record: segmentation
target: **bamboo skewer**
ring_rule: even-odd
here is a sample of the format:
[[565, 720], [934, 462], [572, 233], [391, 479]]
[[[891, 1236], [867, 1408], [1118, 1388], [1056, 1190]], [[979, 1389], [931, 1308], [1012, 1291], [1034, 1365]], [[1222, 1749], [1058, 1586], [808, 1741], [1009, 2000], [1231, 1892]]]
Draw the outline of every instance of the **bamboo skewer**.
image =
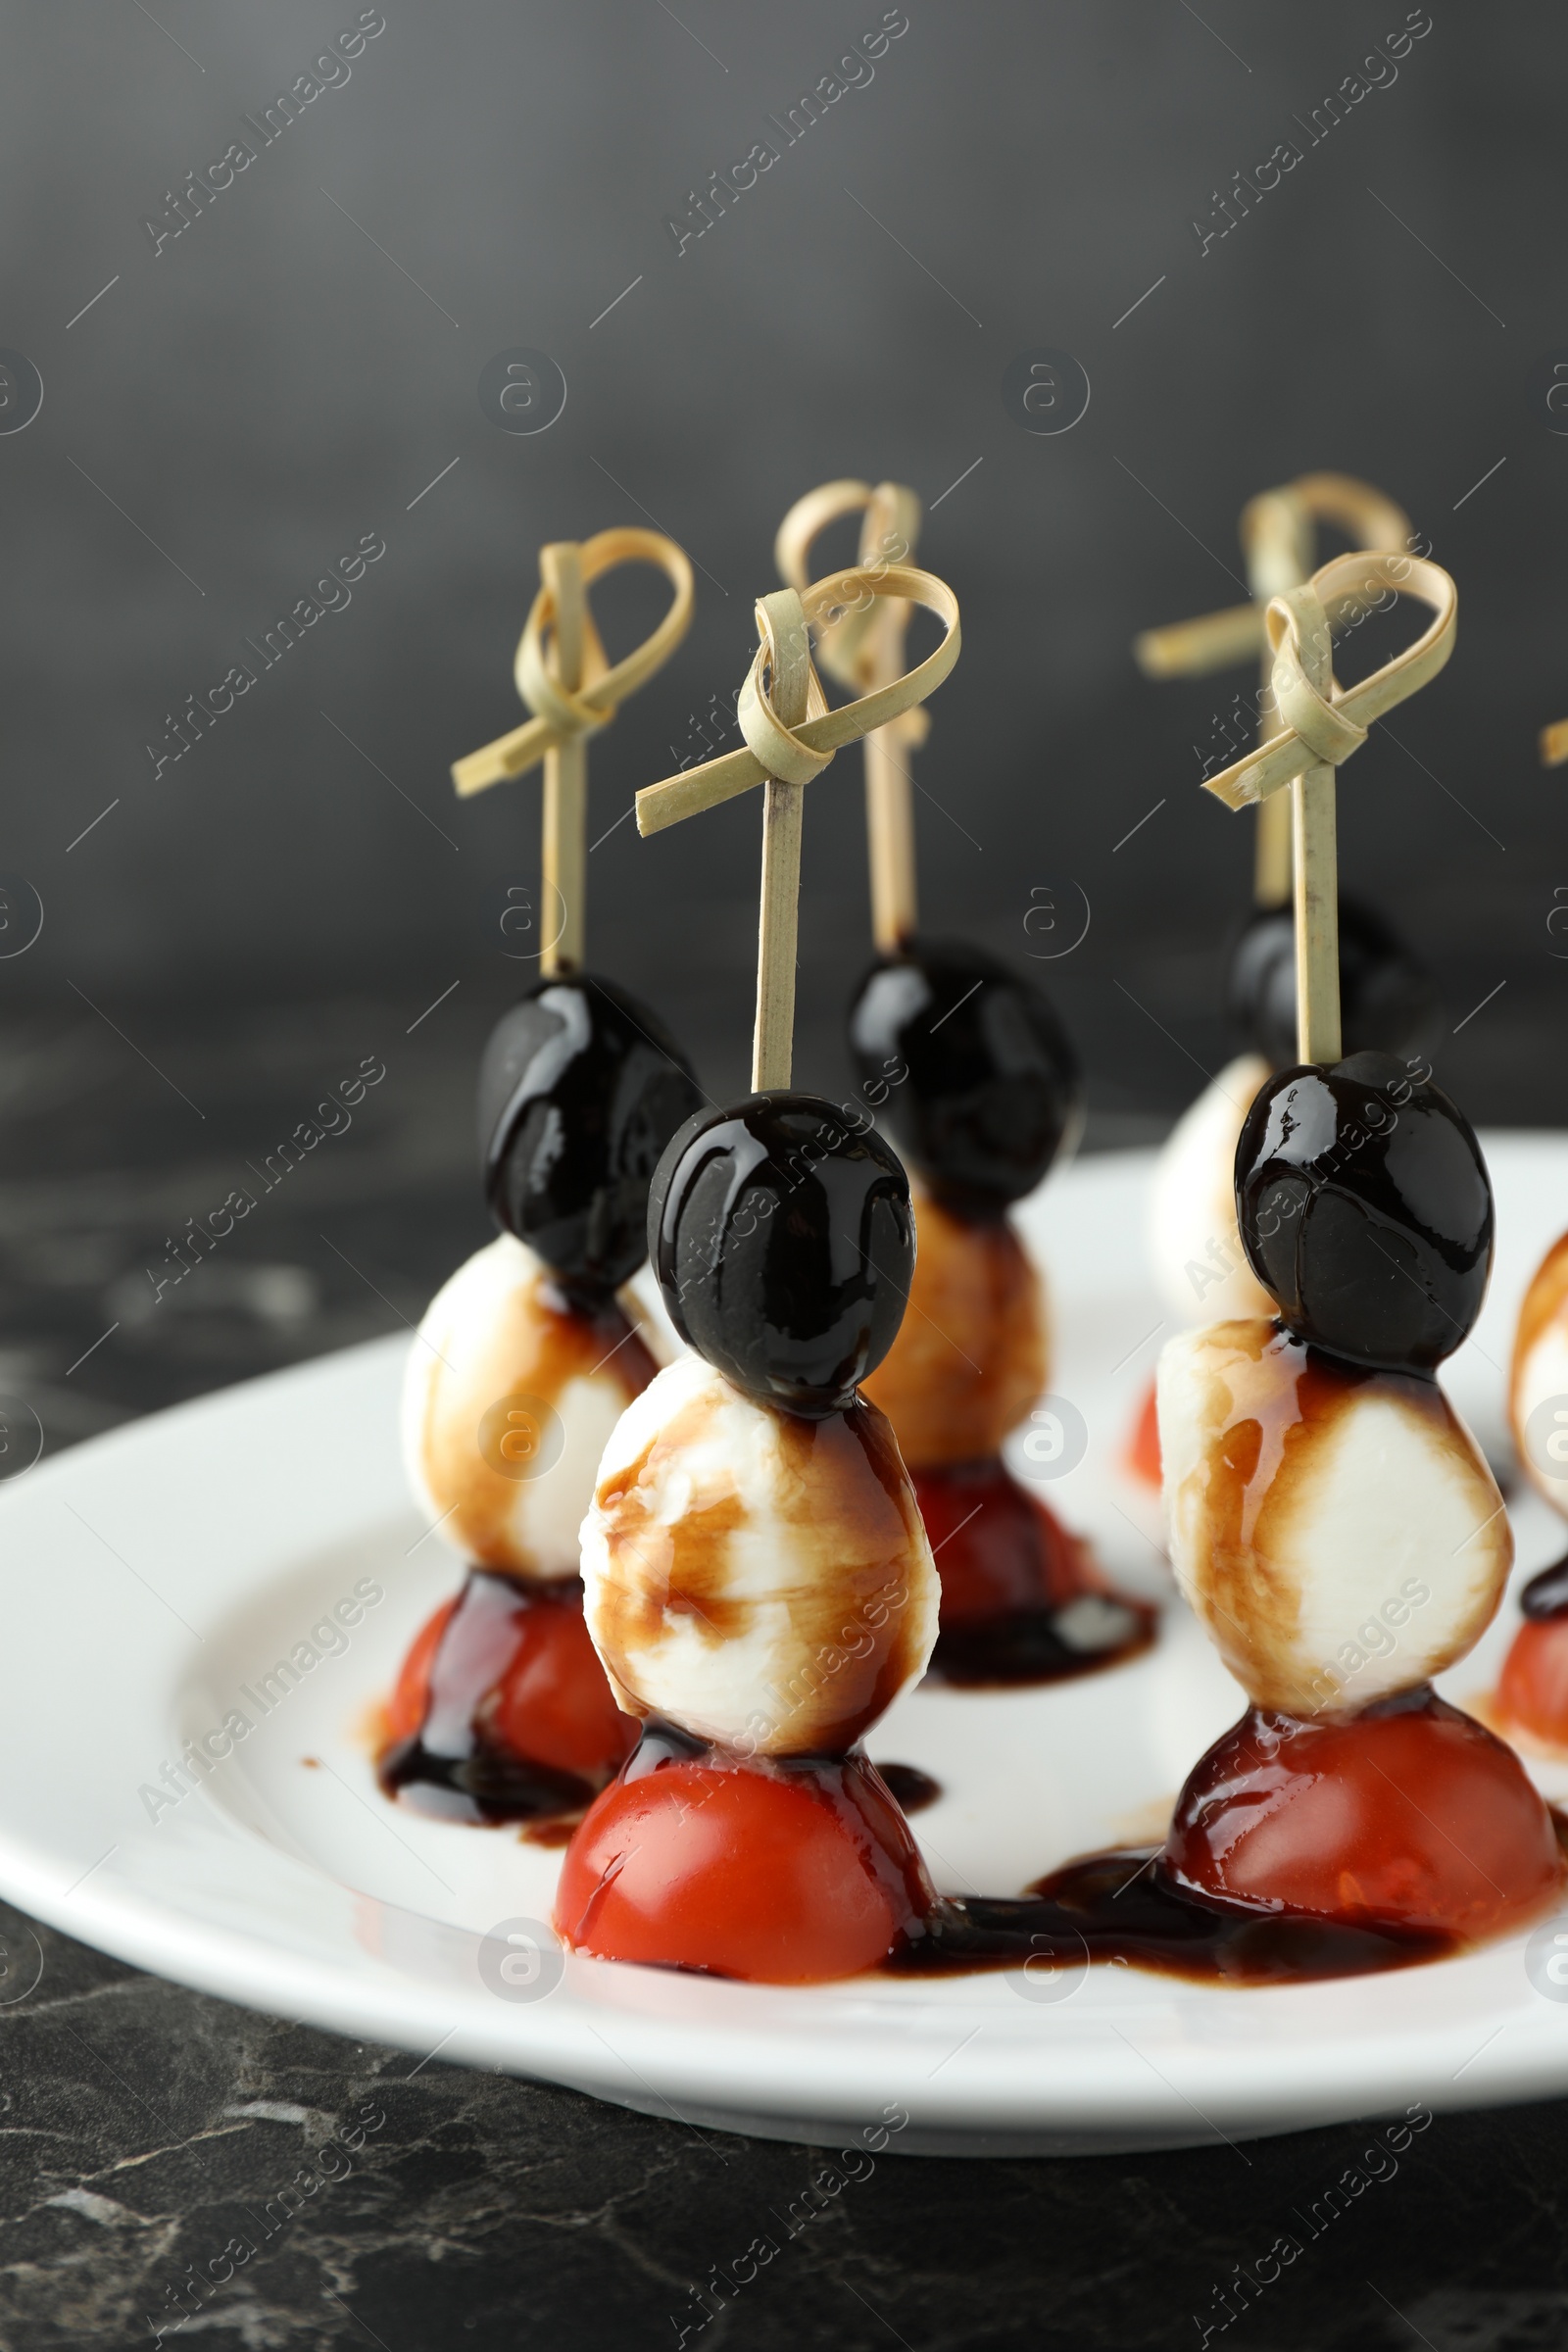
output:
[[[745, 748], [642, 789], [636, 800], [639, 832], [646, 837], [761, 784], [764, 788], [757, 998], [752, 1081], [754, 1093], [787, 1089], [791, 1083], [800, 867], [805, 790], [844, 745], [909, 712], [948, 676], [961, 649], [957, 602], [942, 580], [908, 565], [884, 565], [837, 572], [802, 592], [786, 587], [759, 600], [756, 610], [760, 645], [736, 704]], [[943, 643], [915, 668], [878, 683], [854, 703], [830, 710], [810, 658], [809, 627], [823, 636], [849, 618], [858, 619], [880, 599], [900, 599], [932, 611], [945, 625]]]
[[765, 782], [759, 935], [759, 956], [751, 1086], [755, 1094], [789, 1089], [792, 1075], [800, 869], [804, 819], [804, 787], [771, 777]]
[[[1240, 531], [1253, 602], [1144, 634], [1134, 640], [1134, 655], [1146, 675], [1156, 678], [1202, 674], [1242, 662], [1257, 650], [1263, 662], [1258, 739], [1265, 740], [1272, 724], [1267, 706], [1273, 657], [1262, 618], [1271, 598], [1305, 581], [1312, 569], [1313, 524], [1333, 523], [1369, 552], [1397, 552], [1415, 537], [1405, 513], [1372, 486], [1343, 474], [1320, 471], [1253, 497], [1242, 513]], [[1260, 802], [1254, 860], [1254, 904], [1261, 907], [1282, 906], [1292, 898], [1292, 821], [1288, 803]]]
[[[585, 925], [587, 756], [585, 731], [564, 732], [544, 755], [542, 879], [547, 904], [554, 898], [562, 911], [562, 927], [554, 941], [541, 944], [541, 968], [548, 974], [574, 971], [583, 961]], [[540, 550], [541, 578], [556, 611], [554, 678], [565, 695], [574, 695], [582, 684], [585, 608], [579, 550], [575, 543], [550, 543]]]
[[[866, 820], [873, 938], [881, 953], [894, 953], [914, 933], [917, 923], [917, 888], [911, 781], [906, 758], [928, 733], [927, 713], [917, 707], [864, 736]], [[800, 499], [783, 520], [774, 545], [779, 573], [800, 592], [809, 578], [811, 543], [828, 523], [850, 513], [861, 513], [858, 564], [871, 577], [911, 558], [920, 523], [920, 503], [912, 490], [891, 481], [875, 486], [849, 479], [829, 483]], [[861, 692], [887, 686], [901, 673], [910, 610], [906, 602], [884, 597], [819, 631], [817, 652], [822, 667], [841, 683]]]
[[[1259, 495], [1243, 512], [1241, 532], [1254, 611], [1260, 615], [1273, 596], [1307, 579], [1312, 569], [1312, 531], [1298, 496], [1276, 492]], [[1293, 896], [1294, 805], [1281, 794], [1258, 805], [1254, 840], [1253, 904], [1260, 908], [1284, 906]], [[1264, 740], [1268, 731], [1267, 713], [1273, 655], [1264, 631], [1259, 648], [1260, 676], [1258, 741]], [[1297, 890], [1297, 918], [1299, 922], [1299, 894]]]
[[[880, 953], [895, 953], [914, 934], [917, 922], [917, 891], [912, 802], [909, 776], [898, 758], [892, 727], [883, 727], [864, 738], [865, 793], [873, 940]], [[890, 625], [877, 632], [877, 652], [870, 665], [870, 685], [886, 685], [901, 672], [904, 627]]]
[[[1271, 797], [1274, 809], [1289, 810], [1294, 867], [1298, 1053], [1301, 1062], [1331, 1064], [1341, 1059], [1342, 1034], [1339, 976], [1336, 769], [1330, 761], [1318, 761], [1299, 772], [1291, 783], [1289, 804], [1282, 792]], [[1314, 596], [1310, 608], [1291, 607], [1300, 615], [1297, 641], [1306, 686], [1322, 700], [1333, 696], [1332, 652], [1327, 614]], [[1258, 808], [1261, 818], [1272, 804], [1265, 800]]]
[[[751, 1091], [788, 1090], [792, 1074], [793, 1030], [798, 950], [798, 919], [805, 783], [769, 773], [764, 783], [758, 972]], [[786, 589], [760, 601], [757, 612], [771, 679], [769, 702], [782, 729], [791, 730], [808, 718], [814, 678], [803, 607], [799, 595]]]
[[[1428, 560], [1353, 553], [1329, 562], [1305, 583], [1272, 597], [1263, 615], [1271, 651], [1270, 688], [1280, 726], [1260, 748], [1203, 785], [1232, 809], [1264, 802], [1291, 787], [1295, 863], [1298, 1050], [1301, 1062], [1323, 1063], [1341, 1058], [1336, 835], [1336, 771], [1364, 744], [1371, 724], [1430, 682], [1446, 662], [1454, 646], [1457, 593], [1449, 574]], [[1331, 621], [1388, 588], [1428, 605], [1434, 619], [1414, 643], [1355, 686], [1343, 690], [1332, 675]]]
[[[541, 946], [540, 966], [547, 976], [580, 969], [585, 950], [587, 739], [612, 723], [621, 703], [661, 667], [688, 632], [694, 605], [693, 569], [683, 551], [663, 534], [636, 527], [604, 531], [583, 543], [551, 542], [540, 550], [541, 586], [530, 609], [514, 663], [517, 690], [533, 714], [524, 724], [455, 763], [451, 772], [460, 797], [467, 797], [543, 763], [542, 868], [545, 895], [560, 905], [560, 929]], [[657, 629], [623, 661], [610, 665], [589, 607], [587, 591], [592, 582], [622, 564], [646, 563], [663, 571], [675, 594]]]

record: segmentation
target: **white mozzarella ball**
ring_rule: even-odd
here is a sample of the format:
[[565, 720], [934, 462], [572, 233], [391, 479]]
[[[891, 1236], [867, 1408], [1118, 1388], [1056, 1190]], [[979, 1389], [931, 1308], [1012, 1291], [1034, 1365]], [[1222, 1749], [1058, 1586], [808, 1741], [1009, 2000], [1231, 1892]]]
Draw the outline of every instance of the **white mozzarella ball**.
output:
[[1274, 1313], [1274, 1303], [1248, 1266], [1238, 1232], [1234, 1197], [1234, 1159], [1241, 1129], [1255, 1095], [1269, 1074], [1269, 1064], [1258, 1054], [1242, 1054], [1222, 1069], [1177, 1122], [1160, 1153], [1152, 1190], [1148, 1237], [1152, 1261], [1162, 1299], [1174, 1320], [1190, 1323]]
[[843, 1751], [923, 1672], [936, 1637], [940, 1587], [922, 1521], [888, 1420], [862, 1397], [846, 1410], [811, 1421], [752, 1400], [694, 1354], [666, 1367], [623, 1414], [608, 1446], [581, 1540], [587, 1625], [622, 1707], [636, 1715], [661, 1714], [701, 1737], [764, 1755]]
[[1568, 1517], [1568, 1236], [1550, 1249], [1531, 1283], [1520, 1312], [1510, 1383], [1510, 1415], [1517, 1453], [1527, 1476], [1549, 1503]]
[[1498, 1490], [1474, 1439], [1434, 1380], [1342, 1367], [1260, 1318], [1185, 1333], [1166, 1344], [1158, 1371], [1158, 1405], [1171, 1556], [1178, 1583], [1239, 1681], [1258, 1705], [1300, 1715], [1349, 1712], [1435, 1675], [1468, 1652], [1496, 1610], [1512, 1560], [1511, 1531]]
[[431, 1300], [410, 1354], [403, 1391], [402, 1431], [405, 1465], [416, 1497], [447, 1542], [472, 1561], [545, 1582], [579, 1574], [579, 1533], [604, 1447], [629, 1398], [652, 1373], [652, 1361], [616, 1306], [589, 1314], [568, 1307], [554, 1288], [548, 1268], [517, 1239], [504, 1234], [462, 1265]]

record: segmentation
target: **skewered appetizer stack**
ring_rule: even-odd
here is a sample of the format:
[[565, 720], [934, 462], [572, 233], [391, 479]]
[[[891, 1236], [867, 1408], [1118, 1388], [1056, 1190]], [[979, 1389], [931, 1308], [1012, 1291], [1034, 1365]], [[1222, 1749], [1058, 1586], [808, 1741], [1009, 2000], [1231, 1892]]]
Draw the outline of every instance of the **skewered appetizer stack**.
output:
[[[1531, 1482], [1552, 1507], [1568, 1518], [1568, 1235], [1554, 1243], [1534, 1275], [1521, 1307], [1510, 1371], [1509, 1415], [1518, 1458]], [[1504, 1732], [1533, 1751], [1556, 1757], [1568, 1756], [1568, 1561], [1558, 1561], [1530, 1580], [1520, 1597], [1525, 1620], [1511, 1643], [1497, 1690], [1497, 1714]], [[1553, 767], [1568, 761], [1568, 721], [1557, 721], [1542, 730], [1540, 748], [1543, 764]]]
[[[1456, 596], [1447, 574], [1427, 561], [1341, 557], [1267, 608], [1281, 731], [1207, 787], [1235, 808], [1291, 786], [1295, 819], [1299, 1061], [1267, 1079], [1246, 1115], [1236, 1156], [1235, 1208], [1249, 1267], [1276, 1312], [1220, 1322], [1168, 1343], [1159, 1370], [1159, 1422], [1173, 1562], [1180, 1585], [1251, 1701], [1248, 1713], [1189, 1776], [1160, 1863], [1163, 1884], [1211, 1905], [1278, 1914], [1390, 1937], [1485, 1937], [1539, 1914], [1560, 1887], [1564, 1867], [1548, 1812], [1510, 1748], [1432, 1692], [1429, 1679], [1467, 1653], [1497, 1609], [1513, 1553], [1503, 1502], [1479, 1448], [1437, 1384], [1436, 1369], [1474, 1326], [1491, 1267], [1494, 1214], [1485, 1163], [1465, 1117], [1437, 1086], [1387, 1054], [1340, 1053], [1334, 856], [1335, 768], [1364, 743], [1367, 724], [1435, 675], [1452, 649]], [[1342, 692], [1332, 677], [1328, 625], [1385, 587], [1422, 600], [1435, 615], [1421, 639], [1355, 688]]]
[[[1296, 1050], [1295, 933], [1289, 803], [1283, 792], [1257, 804], [1252, 914], [1234, 945], [1226, 990], [1226, 1012], [1248, 1049], [1221, 1069], [1176, 1124], [1161, 1156], [1151, 1204], [1150, 1252], [1166, 1312], [1179, 1324], [1271, 1311], [1239, 1242], [1232, 1192], [1232, 1163], [1246, 1110], [1270, 1072], [1290, 1065]], [[1257, 698], [1259, 742], [1266, 741], [1275, 724], [1271, 683], [1272, 655], [1262, 620], [1269, 600], [1309, 577], [1315, 527], [1330, 524], [1365, 550], [1400, 553], [1416, 542], [1406, 514], [1371, 486], [1341, 474], [1316, 472], [1254, 497], [1243, 511], [1240, 528], [1252, 603], [1142, 635], [1134, 647], [1141, 668], [1152, 677], [1201, 675], [1262, 656], [1262, 689]], [[1342, 1033], [1346, 1051], [1413, 1055], [1433, 1007], [1428, 980], [1385, 919], [1372, 907], [1347, 896], [1338, 907]], [[1129, 1466], [1150, 1484], [1160, 1483], [1152, 1390], [1129, 1448]]]
[[[702, 1100], [689, 1064], [649, 1007], [582, 967], [585, 742], [683, 638], [693, 606], [690, 564], [675, 544], [651, 531], [621, 530], [541, 551], [542, 584], [518, 649], [517, 679], [535, 719], [453, 769], [460, 792], [473, 792], [545, 760], [544, 872], [553, 929], [537, 980], [495, 1025], [478, 1078], [479, 1148], [486, 1202], [500, 1232], [439, 1291], [423, 1318], [405, 1380], [402, 1443], [411, 1480], [433, 1524], [471, 1563], [461, 1591], [429, 1619], [410, 1649], [388, 1710], [379, 1769], [384, 1789], [416, 1809], [469, 1822], [525, 1821], [534, 1836], [560, 1836], [618, 1768], [636, 1736], [601, 1670], [584, 1624], [578, 1538], [602, 1452], [624, 1408], [653, 1379], [658, 1365], [620, 1292], [644, 1259], [648, 1187], [665, 1142]], [[626, 561], [658, 564], [675, 590], [665, 620], [631, 658], [611, 669], [586, 606], [587, 583]]]
[[[1510, 1420], [1518, 1457], [1533, 1485], [1558, 1512], [1568, 1517], [1568, 1236], [1553, 1245], [1534, 1276], [1520, 1311], [1509, 1382]], [[1519, 1596], [1525, 1621], [1513, 1638], [1499, 1682], [1495, 1705], [1501, 1729], [1532, 1751], [1554, 1756], [1568, 1755], [1568, 1561], [1559, 1560], [1528, 1581]]]
[[[760, 783], [765, 788], [754, 1093], [736, 1104], [698, 1112], [668, 1145], [648, 1212], [651, 1252], [668, 1311], [693, 1353], [665, 1368], [627, 1409], [609, 1442], [582, 1540], [588, 1626], [621, 1706], [643, 1723], [637, 1749], [577, 1830], [564, 1861], [555, 1923], [565, 1943], [587, 1953], [788, 1984], [839, 1978], [882, 1962], [935, 1899], [904, 1815], [859, 1744], [870, 1726], [924, 1668], [937, 1634], [938, 1582], [915, 1495], [888, 1420], [858, 1390], [896, 1337], [915, 1258], [909, 1193], [900, 1162], [871, 1127], [790, 1083], [803, 790], [841, 744], [932, 692], [958, 655], [957, 606], [942, 581], [901, 564], [876, 579], [857, 570], [758, 604], [760, 647], [738, 704], [747, 749], [645, 790], [637, 805], [645, 834]], [[914, 599], [944, 621], [944, 644], [915, 670], [830, 713], [809, 659], [808, 624], [872, 594]]]
[[565, 1941], [597, 1954], [784, 1983], [849, 1975], [881, 1962], [928, 1889], [904, 1815], [859, 1743], [898, 1692], [920, 1678], [937, 1632], [938, 1586], [928, 1539], [888, 1420], [857, 1389], [896, 1329], [915, 1250], [907, 1186], [895, 1156], [873, 1132], [850, 1136], [834, 1106], [808, 1094], [777, 1089], [689, 1122], [662, 1162], [649, 1215], [662, 1289], [692, 1353], [664, 1369], [622, 1417], [606, 1451], [583, 1539], [590, 1629], [622, 1707], [644, 1721], [635, 1754], [575, 1835], [564, 1868], [556, 1918]]
[[[1568, 1517], [1568, 1236], [1551, 1247], [1531, 1282], [1520, 1311], [1509, 1380], [1509, 1414], [1517, 1454], [1527, 1476], [1548, 1503]], [[1558, 1561], [1530, 1580], [1520, 1597], [1525, 1620], [1511, 1643], [1497, 1690], [1497, 1713], [1503, 1729], [1529, 1749], [1556, 1757], [1568, 1753], [1568, 1564]], [[1568, 760], [1568, 720], [1544, 727], [1539, 741], [1542, 763], [1553, 767]]]
[[[1519, 1316], [1509, 1382], [1510, 1420], [1519, 1460], [1534, 1486], [1558, 1512], [1568, 1517], [1568, 1238], [1555, 1243], [1533, 1277]], [[1531, 1750], [1558, 1757], [1568, 1754], [1568, 1560], [1558, 1560], [1530, 1579], [1520, 1596], [1524, 1618], [1506, 1657], [1495, 1696], [1500, 1728]]]
[[[941, 1629], [930, 1671], [938, 1678], [966, 1685], [1051, 1681], [1109, 1664], [1144, 1646], [1153, 1630], [1152, 1612], [1113, 1593], [1087, 1546], [1004, 1467], [1003, 1445], [1049, 1390], [1049, 1336], [1044, 1287], [1007, 1215], [1040, 1183], [1082, 1125], [1082, 1086], [1075, 1053], [1043, 992], [986, 950], [918, 933], [909, 756], [928, 731], [927, 712], [916, 708], [863, 737], [873, 936], [878, 954], [852, 1000], [848, 1035], [861, 1089], [909, 1169], [920, 1244], [906, 1318], [864, 1392], [891, 1419], [935, 1549], [942, 1586]], [[861, 515], [860, 564], [872, 579], [908, 558], [919, 528], [919, 502], [906, 486], [840, 480], [808, 494], [785, 516], [774, 551], [781, 574], [803, 588], [815, 536], [843, 515]], [[817, 638], [820, 662], [842, 683], [863, 694], [899, 673], [910, 608], [885, 594], [851, 608]]]

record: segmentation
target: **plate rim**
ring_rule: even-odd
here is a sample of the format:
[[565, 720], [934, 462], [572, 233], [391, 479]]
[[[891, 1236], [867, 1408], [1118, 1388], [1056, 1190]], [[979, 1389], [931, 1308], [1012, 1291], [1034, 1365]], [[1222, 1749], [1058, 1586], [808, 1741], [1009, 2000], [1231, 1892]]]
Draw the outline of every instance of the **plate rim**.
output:
[[[59, 1854], [27, 1830], [25, 1779], [0, 1780], [0, 1892], [34, 1918], [134, 1966], [212, 1995], [450, 2062], [546, 2077], [616, 2103], [767, 2136], [819, 2139], [824, 2122], [843, 2132], [874, 2128], [892, 2071], [884, 2046], [843, 2066], [839, 2087], [800, 2080], [801, 2037], [766, 2025], [775, 1989], [703, 1983], [714, 2015], [673, 2036], [659, 2000], [594, 1999], [595, 2014], [632, 2046], [625, 2056], [569, 2003], [530, 2002], [523, 2019], [486, 1993], [477, 1977], [440, 1989], [368, 1954], [350, 1967], [322, 1942], [312, 1952], [198, 1913], [106, 1869], [107, 1855], [62, 1891]], [[1432, 2104], [1458, 2108], [1555, 2096], [1568, 2089], [1568, 2036], [1553, 2037], [1548, 2003], [1531, 2004], [1521, 1967], [1514, 1981], [1528, 1996], [1456, 2075], [1447, 2031], [1419, 2025], [1391, 2037], [1377, 2021], [1335, 2034], [1336, 2061], [1354, 2048], [1357, 2088], [1322, 2080], [1318, 2044], [1266, 2038], [1266, 2065], [1250, 2031], [1159, 2044], [1160, 2068], [1121, 2029], [1139, 2010], [1111, 2002], [1103, 2019], [1076, 2010], [1070, 2032], [1050, 2030], [1054, 2011], [936, 1997], [875, 2003], [878, 2021], [901, 2021], [906, 2053], [929, 2058], [933, 2045], [912, 2028], [923, 2012], [980, 2020], [975, 2053], [943, 2080], [948, 2062], [927, 2081], [889, 2153], [1102, 2153], [1264, 2135], [1408, 2107], [1416, 2078], [1452, 2075]], [[36, 1502], [212, 1425], [230, 1433], [262, 1404], [308, 1410], [312, 1392], [384, 1381], [412, 1343], [396, 1333], [231, 1384], [109, 1431], [49, 1457], [0, 1492], [0, 1529]], [[1298, 2000], [1307, 1987], [1218, 1989], [1146, 1975], [1143, 2010], [1181, 2003], [1184, 2016], [1244, 2001], [1261, 2022], [1277, 1999]], [[229, 1815], [223, 1838], [249, 1836], [318, 1900], [380, 1902], [387, 1915], [420, 1918], [337, 1881], [320, 1862], [285, 1852]], [[1052, 1182], [1052, 1208], [1110, 1174], [1146, 1181], [1157, 1152], [1145, 1149], [1087, 1154]], [[1568, 1133], [1522, 1129], [1484, 1134], [1488, 1155], [1528, 1156], [1568, 1171]], [[600, 1977], [619, 1987], [659, 1973], [571, 1958], [564, 1979], [587, 1999]], [[1527, 1940], [1521, 1936], [1437, 1966], [1480, 1971]], [[440, 2003], [459, 2021], [432, 2051], [421, 2021]], [[1309, 1988], [1317, 1995], [1406, 1982], [1401, 1976]], [[476, 1932], [425, 1921], [457, 1946], [480, 1944]], [[385, 1517], [385, 1497], [346, 1520], [350, 1528]], [[851, 1984], [816, 1989], [864, 2006]], [[1049, 2081], [1017, 2059], [1038, 2052]], [[1482, 2003], [1477, 2024], [1499, 2014]]]

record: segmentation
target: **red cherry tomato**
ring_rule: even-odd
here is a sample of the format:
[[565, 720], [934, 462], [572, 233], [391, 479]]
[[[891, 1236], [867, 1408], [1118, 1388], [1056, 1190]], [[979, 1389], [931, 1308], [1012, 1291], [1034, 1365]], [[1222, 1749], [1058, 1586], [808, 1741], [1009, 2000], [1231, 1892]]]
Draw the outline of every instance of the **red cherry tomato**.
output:
[[840, 1763], [773, 1768], [719, 1757], [670, 1760], [603, 1791], [577, 1830], [565, 1856], [556, 1904], [556, 1926], [565, 1943], [598, 1957], [691, 1969], [761, 1983], [808, 1984], [853, 1976], [880, 1963], [905, 1930], [935, 1902], [912, 1838], [891, 1797], [862, 1756]]
[[439, 1643], [459, 1601], [456, 1594], [437, 1608], [418, 1633], [407, 1653], [391, 1698], [384, 1713], [387, 1744], [392, 1746], [411, 1738], [422, 1727], [428, 1704], [431, 1668]]
[[1505, 1725], [1512, 1725], [1544, 1746], [1568, 1752], [1568, 1617], [1527, 1619], [1519, 1628], [1505, 1662], [1497, 1691], [1497, 1710]]
[[635, 1743], [639, 1727], [619, 1710], [587, 1631], [581, 1592], [575, 1589], [559, 1599], [534, 1598], [514, 1616], [515, 1645], [492, 1691], [481, 1702], [476, 1715], [493, 1745], [539, 1763], [597, 1781], [609, 1770], [617, 1770]]
[[637, 1725], [619, 1711], [586, 1629], [581, 1589], [576, 1582], [530, 1587], [491, 1571], [473, 1573], [460, 1594], [437, 1609], [411, 1645], [386, 1713], [387, 1748], [415, 1736], [438, 1715], [445, 1736], [471, 1723], [491, 1749], [599, 1784], [617, 1771], [636, 1741]]
[[1084, 1592], [1103, 1592], [1105, 1586], [1089, 1565], [1086, 1545], [1067, 1532], [1048, 1508], [1019, 1486], [998, 1458], [950, 1468], [910, 1473], [942, 1584], [941, 1614], [944, 1627], [1020, 1611], [1057, 1607]]
[[1125, 1467], [1132, 1476], [1157, 1492], [1162, 1483], [1162, 1460], [1158, 1423], [1156, 1387], [1152, 1380], [1124, 1456]]
[[1341, 1722], [1301, 1722], [1250, 1712], [1207, 1753], [1187, 1781], [1166, 1844], [1166, 1860], [1179, 1882], [1202, 1894], [1357, 1924], [1432, 1929], [1471, 1939], [1494, 1936], [1541, 1914], [1563, 1883], [1564, 1862], [1547, 1809], [1512, 1750], [1472, 1719], [1428, 1692], [1421, 1703]]

